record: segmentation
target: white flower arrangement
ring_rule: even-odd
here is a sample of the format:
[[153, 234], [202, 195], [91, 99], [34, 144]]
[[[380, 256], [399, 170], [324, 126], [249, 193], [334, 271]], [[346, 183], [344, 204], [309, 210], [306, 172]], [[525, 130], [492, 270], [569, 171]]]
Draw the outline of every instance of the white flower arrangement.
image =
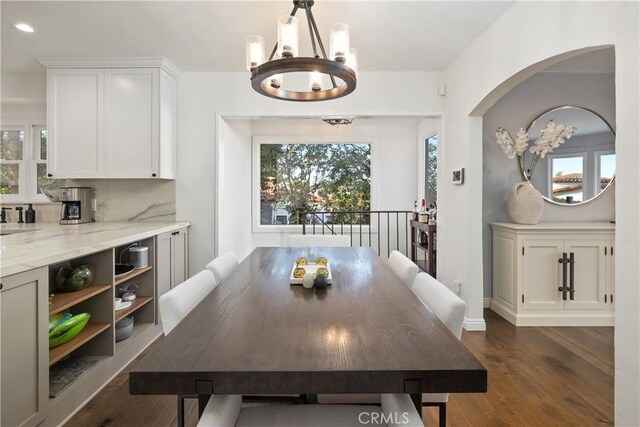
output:
[[532, 145], [528, 151], [534, 155], [529, 168], [525, 170], [524, 159], [524, 154], [529, 146], [528, 141], [528, 132], [523, 128], [519, 128], [515, 141], [505, 128], [499, 127], [495, 134], [498, 144], [507, 158], [512, 159], [517, 158], [521, 172], [530, 178], [540, 158], [544, 158], [546, 154], [551, 152], [562, 144], [573, 135], [575, 128], [571, 126], [563, 125], [556, 125], [554, 121], [550, 120], [541, 131], [540, 137]]

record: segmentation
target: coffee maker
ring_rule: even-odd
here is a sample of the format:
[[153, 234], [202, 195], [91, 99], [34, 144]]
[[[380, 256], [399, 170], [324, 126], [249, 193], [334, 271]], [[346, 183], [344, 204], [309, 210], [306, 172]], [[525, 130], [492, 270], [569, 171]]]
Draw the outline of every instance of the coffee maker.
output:
[[62, 187], [58, 193], [58, 198], [62, 205], [60, 224], [79, 224], [91, 222], [95, 220], [95, 202], [94, 189], [90, 187]]

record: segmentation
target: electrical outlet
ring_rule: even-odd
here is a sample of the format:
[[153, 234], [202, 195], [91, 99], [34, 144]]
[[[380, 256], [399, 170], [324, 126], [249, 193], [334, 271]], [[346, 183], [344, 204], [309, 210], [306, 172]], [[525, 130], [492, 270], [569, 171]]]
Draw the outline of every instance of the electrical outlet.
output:
[[460, 295], [462, 290], [462, 283], [458, 280], [454, 280], [454, 284], [455, 288], [457, 294]]

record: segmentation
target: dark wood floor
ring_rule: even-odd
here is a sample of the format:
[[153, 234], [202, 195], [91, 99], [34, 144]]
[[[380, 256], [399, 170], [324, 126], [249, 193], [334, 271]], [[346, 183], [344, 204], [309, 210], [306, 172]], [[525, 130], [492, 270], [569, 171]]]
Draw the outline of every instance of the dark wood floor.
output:
[[[489, 310], [485, 310], [487, 332], [463, 332], [462, 341], [487, 369], [489, 379], [488, 394], [452, 394], [448, 406], [448, 426], [584, 426], [613, 425], [614, 360], [613, 328], [600, 327], [570, 328], [516, 328]], [[169, 396], [132, 396], [128, 394], [127, 368], [69, 421], [66, 426], [176, 426], [176, 398]], [[436, 411], [426, 407], [422, 414], [426, 425], [437, 425]], [[196, 405], [187, 404], [187, 426], [196, 425]]]

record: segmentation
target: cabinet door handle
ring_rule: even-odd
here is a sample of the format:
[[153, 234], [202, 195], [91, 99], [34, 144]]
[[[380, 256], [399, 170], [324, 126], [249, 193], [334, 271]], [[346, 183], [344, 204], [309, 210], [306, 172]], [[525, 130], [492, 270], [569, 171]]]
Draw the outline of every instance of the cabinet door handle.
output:
[[607, 294], [605, 294], [604, 297], [604, 302], [607, 303]]
[[0, 290], [4, 289], [3, 288], [3, 284], [1, 282], [0, 284]]
[[52, 177], [54, 176], [50, 173], [48, 173], [47, 175], [48, 177]]
[[569, 286], [570, 300], [574, 300], [575, 292], [575, 285], [574, 281], [575, 277], [574, 271], [575, 259], [575, 254], [572, 252], [570, 252], [569, 257]]
[[569, 262], [566, 252], [563, 252], [562, 257], [557, 260], [562, 266], [562, 286], [558, 287], [558, 291], [562, 292], [562, 299], [566, 301], [567, 299], [567, 293], [569, 289], [567, 286], [567, 265]]
[[156, 177], [157, 176], [156, 173], [152, 173], [152, 177]]
[[614, 298], [613, 294], [610, 294], [610, 302], [612, 303], [614, 302]]

